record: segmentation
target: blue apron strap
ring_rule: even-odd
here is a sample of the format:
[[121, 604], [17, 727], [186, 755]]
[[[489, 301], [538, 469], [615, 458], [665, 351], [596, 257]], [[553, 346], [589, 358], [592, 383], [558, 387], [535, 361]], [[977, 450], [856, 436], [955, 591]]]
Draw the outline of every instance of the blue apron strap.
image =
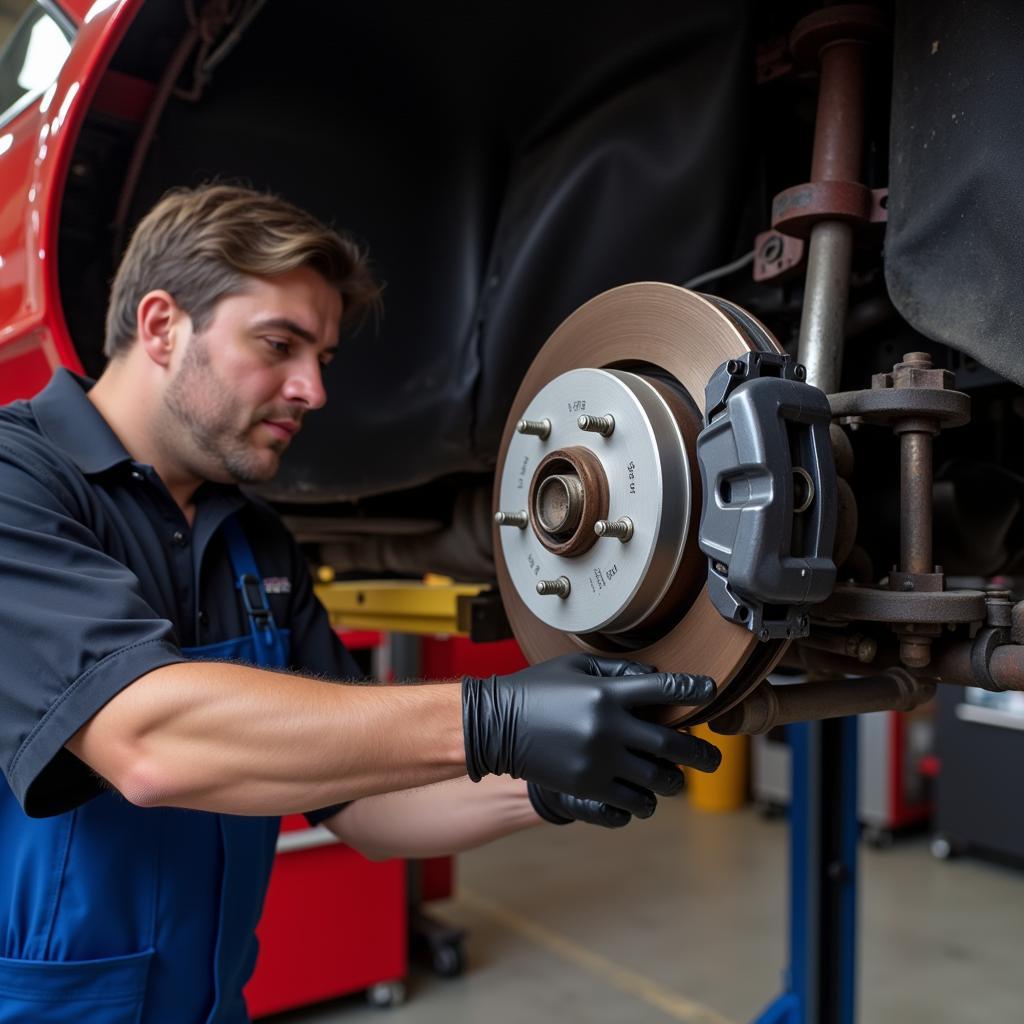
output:
[[236, 579], [236, 583], [249, 623], [254, 643], [256, 664], [265, 667], [288, 667], [288, 657], [281, 633], [277, 627], [271, 611], [262, 579], [249, 543], [236, 517], [232, 515], [225, 520], [222, 527], [228, 547], [229, 556]]

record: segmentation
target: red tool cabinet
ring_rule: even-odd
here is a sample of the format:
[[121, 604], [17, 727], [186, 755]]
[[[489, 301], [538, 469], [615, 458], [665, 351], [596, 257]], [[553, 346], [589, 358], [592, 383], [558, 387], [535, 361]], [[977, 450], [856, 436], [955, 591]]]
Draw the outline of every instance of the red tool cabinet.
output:
[[406, 861], [371, 862], [321, 828], [310, 829], [301, 815], [285, 817], [261, 922], [257, 930], [261, 948], [255, 972], [244, 993], [251, 1016], [259, 1017], [403, 979], [407, 972]]

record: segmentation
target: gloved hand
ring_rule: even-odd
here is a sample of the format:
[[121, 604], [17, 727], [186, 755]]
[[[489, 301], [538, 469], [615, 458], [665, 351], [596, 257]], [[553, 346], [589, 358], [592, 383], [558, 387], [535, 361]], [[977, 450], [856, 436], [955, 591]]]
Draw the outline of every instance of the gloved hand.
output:
[[[630, 822], [632, 815], [622, 809], [591, 799], [586, 799], [552, 791], [539, 786], [535, 783], [529, 782], [526, 787], [531, 804], [538, 815], [549, 823], [563, 825], [578, 821], [610, 828], [621, 828]], [[680, 786], [683, 779], [680, 774]]]
[[640, 718], [637, 710], [664, 704], [703, 705], [715, 697], [714, 681], [702, 676], [654, 672], [648, 667], [617, 658], [598, 657], [580, 653], [557, 658], [509, 675], [482, 679], [465, 677], [462, 686], [464, 738], [468, 774], [476, 782], [486, 774], [509, 774], [555, 792], [597, 801], [641, 817], [650, 817], [656, 806], [655, 794], [670, 795], [679, 790], [678, 763], [706, 771], [717, 769], [721, 753], [708, 742]]

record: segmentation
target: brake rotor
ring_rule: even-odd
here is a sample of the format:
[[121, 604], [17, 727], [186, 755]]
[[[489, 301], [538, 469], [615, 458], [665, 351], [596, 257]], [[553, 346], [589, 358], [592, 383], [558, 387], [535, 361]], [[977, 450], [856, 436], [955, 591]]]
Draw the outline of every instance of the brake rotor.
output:
[[706, 594], [707, 561], [696, 543], [702, 496], [694, 446], [702, 424], [705, 384], [722, 363], [750, 351], [781, 351], [770, 332], [738, 306], [667, 284], [645, 282], [618, 287], [595, 297], [566, 318], [538, 353], [514, 399], [502, 438], [494, 492], [496, 569], [502, 598], [512, 629], [526, 657], [533, 662], [577, 651], [622, 655], [660, 669], [708, 675], [717, 681], [720, 696], [697, 716], [692, 709], [665, 709], [664, 720], [674, 725], [712, 717], [741, 700], [775, 666], [786, 642], [760, 642], [748, 629], [723, 619]]

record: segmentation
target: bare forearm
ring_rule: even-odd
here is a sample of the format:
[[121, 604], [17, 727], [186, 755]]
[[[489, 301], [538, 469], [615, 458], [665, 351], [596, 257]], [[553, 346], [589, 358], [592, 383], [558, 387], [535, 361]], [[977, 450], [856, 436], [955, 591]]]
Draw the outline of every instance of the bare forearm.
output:
[[472, 783], [467, 777], [414, 789], [378, 795], [359, 800], [324, 823], [344, 841], [372, 859], [392, 857], [428, 857], [462, 852], [541, 822], [530, 803], [525, 782], [507, 777], [487, 776], [479, 783]]
[[156, 669], [125, 689], [108, 703], [69, 742], [67, 747], [136, 803], [143, 805], [169, 805], [239, 814], [283, 814], [455, 778], [465, 773], [459, 686], [448, 684], [395, 687], [338, 684], [231, 664], [192, 662]]

